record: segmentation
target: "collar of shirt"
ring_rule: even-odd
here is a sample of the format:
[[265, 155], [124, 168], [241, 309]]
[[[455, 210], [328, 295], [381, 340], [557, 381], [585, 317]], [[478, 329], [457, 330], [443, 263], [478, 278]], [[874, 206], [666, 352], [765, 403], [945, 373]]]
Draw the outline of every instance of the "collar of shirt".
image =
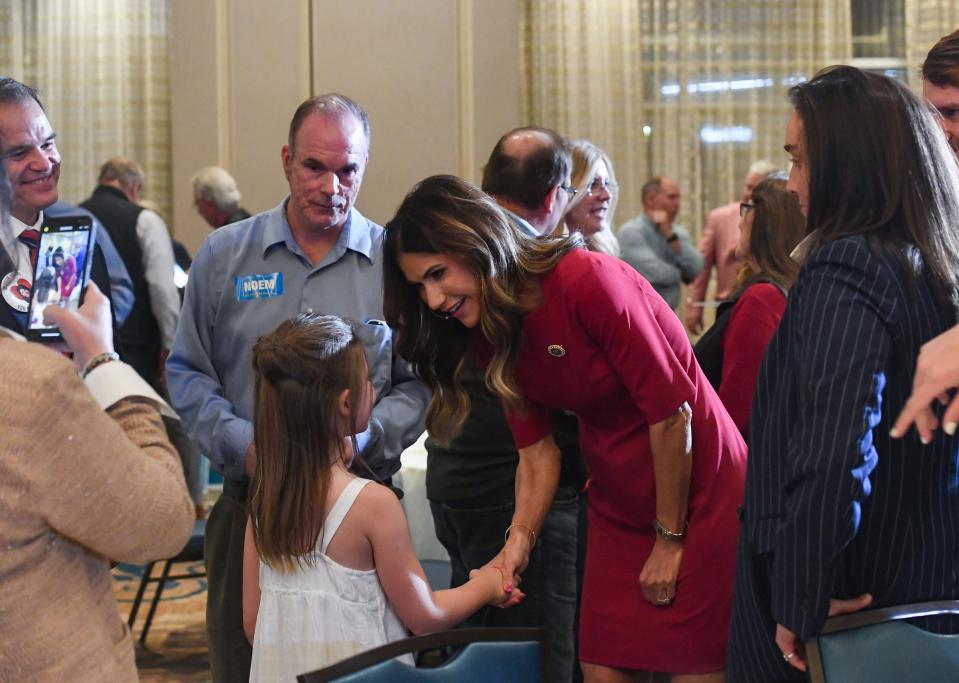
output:
[[[39, 230], [44, 220], [44, 212], [40, 210], [37, 222], [29, 226], [10, 214], [9, 221], [9, 233], [4, 226], [3, 245], [13, 263], [13, 268], [20, 272], [21, 276], [31, 282], [33, 275], [30, 265], [30, 255], [28, 246], [17, 239], [22, 232], [29, 229]], [[0, 273], [1, 278], [5, 273]]]
[[808, 256], [818, 231], [814, 231], [801, 240], [790, 254], [790, 258], [801, 265], [804, 262]]
[[508, 216], [513, 219], [516, 224], [531, 237], [536, 238], [542, 237], [541, 235], [528, 221], [517, 214], [505, 208], [501, 207]]
[[[339, 260], [347, 249], [360, 253], [373, 263], [371, 227], [366, 220], [355, 208], [352, 208], [335, 246], [317, 267], [331, 261]], [[289, 251], [306, 258], [296, 241], [286, 215], [286, 209], [290, 198], [287, 196], [280, 205], [280, 210], [274, 212], [263, 232], [262, 249], [264, 257], [271, 246], [283, 243]]]
[[19, 237], [22, 232], [29, 229], [34, 229], [39, 230], [44, 218], [44, 214], [41, 210], [38, 214], [38, 219], [35, 224], [31, 226], [26, 224], [15, 217], [11, 215], [10, 218], [10, 223], [15, 237]]

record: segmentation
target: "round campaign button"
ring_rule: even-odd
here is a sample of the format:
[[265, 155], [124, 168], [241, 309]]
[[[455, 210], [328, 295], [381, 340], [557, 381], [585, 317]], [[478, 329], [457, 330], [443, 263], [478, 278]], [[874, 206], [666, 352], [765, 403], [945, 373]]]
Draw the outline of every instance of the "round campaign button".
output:
[[4, 300], [15, 310], [21, 312], [28, 312], [31, 290], [31, 284], [29, 280], [17, 271], [12, 271], [3, 277], [0, 286]]

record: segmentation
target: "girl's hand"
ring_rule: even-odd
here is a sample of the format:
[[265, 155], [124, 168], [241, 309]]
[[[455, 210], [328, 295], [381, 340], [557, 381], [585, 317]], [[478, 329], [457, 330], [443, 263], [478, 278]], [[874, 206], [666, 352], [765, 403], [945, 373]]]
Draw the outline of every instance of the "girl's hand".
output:
[[[525, 594], [515, 586], [515, 582], [507, 582], [501, 566], [487, 565], [482, 568], [471, 570], [469, 576], [470, 581], [479, 581], [487, 589], [489, 597], [489, 604], [502, 608], [512, 607], [520, 602], [525, 598]], [[507, 591], [504, 586], [510, 586], [511, 590]]]
[[639, 580], [645, 600], [658, 607], [668, 607], [675, 600], [679, 570], [684, 548], [682, 542], [668, 541], [657, 536], [652, 550], [644, 565], [639, 577]]

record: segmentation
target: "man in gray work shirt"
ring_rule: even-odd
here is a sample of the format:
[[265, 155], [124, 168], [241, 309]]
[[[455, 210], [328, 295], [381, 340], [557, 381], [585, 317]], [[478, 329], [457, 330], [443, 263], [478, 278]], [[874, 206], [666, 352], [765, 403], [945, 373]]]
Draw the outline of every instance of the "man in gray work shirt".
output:
[[407, 365], [392, 353], [391, 330], [382, 323], [382, 247], [385, 231], [353, 208], [367, 164], [370, 137], [367, 115], [359, 105], [342, 95], [330, 94], [308, 99], [295, 112], [281, 157], [291, 193], [276, 208], [210, 233], [194, 260], [177, 333], [166, 371], [172, 400], [200, 448], [224, 476], [224, 492], [212, 510], [206, 528], [206, 564], [209, 583], [207, 625], [211, 665], [214, 681], [248, 681], [251, 653], [242, 625], [242, 561], [248, 481], [254, 469], [252, 348], [258, 337], [273, 330], [281, 322], [303, 312], [334, 314], [356, 321], [367, 355], [377, 398], [369, 429], [357, 438], [366, 467], [356, 473], [387, 482], [400, 467], [399, 454], [423, 432], [422, 418], [429, 399], [427, 388], [413, 378]]
[[646, 182], [642, 188], [643, 213], [624, 224], [617, 235], [622, 251], [622, 259], [632, 266], [649, 281], [671, 308], [676, 309], [681, 299], [680, 289], [682, 283], [690, 284], [703, 269], [703, 258], [693, 244], [687, 230], [673, 223], [680, 208], [680, 193], [678, 185], [672, 178], [661, 176]]

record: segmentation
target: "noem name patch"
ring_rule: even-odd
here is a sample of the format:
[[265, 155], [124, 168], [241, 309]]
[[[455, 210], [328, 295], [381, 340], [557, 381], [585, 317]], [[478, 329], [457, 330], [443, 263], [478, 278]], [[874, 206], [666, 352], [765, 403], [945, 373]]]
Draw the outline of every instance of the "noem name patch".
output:
[[275, 297], [283, 294], [283, 273], [278, 271], [273, 273], [239, 276], [235, 278], [236, 300], [240, 301]]

